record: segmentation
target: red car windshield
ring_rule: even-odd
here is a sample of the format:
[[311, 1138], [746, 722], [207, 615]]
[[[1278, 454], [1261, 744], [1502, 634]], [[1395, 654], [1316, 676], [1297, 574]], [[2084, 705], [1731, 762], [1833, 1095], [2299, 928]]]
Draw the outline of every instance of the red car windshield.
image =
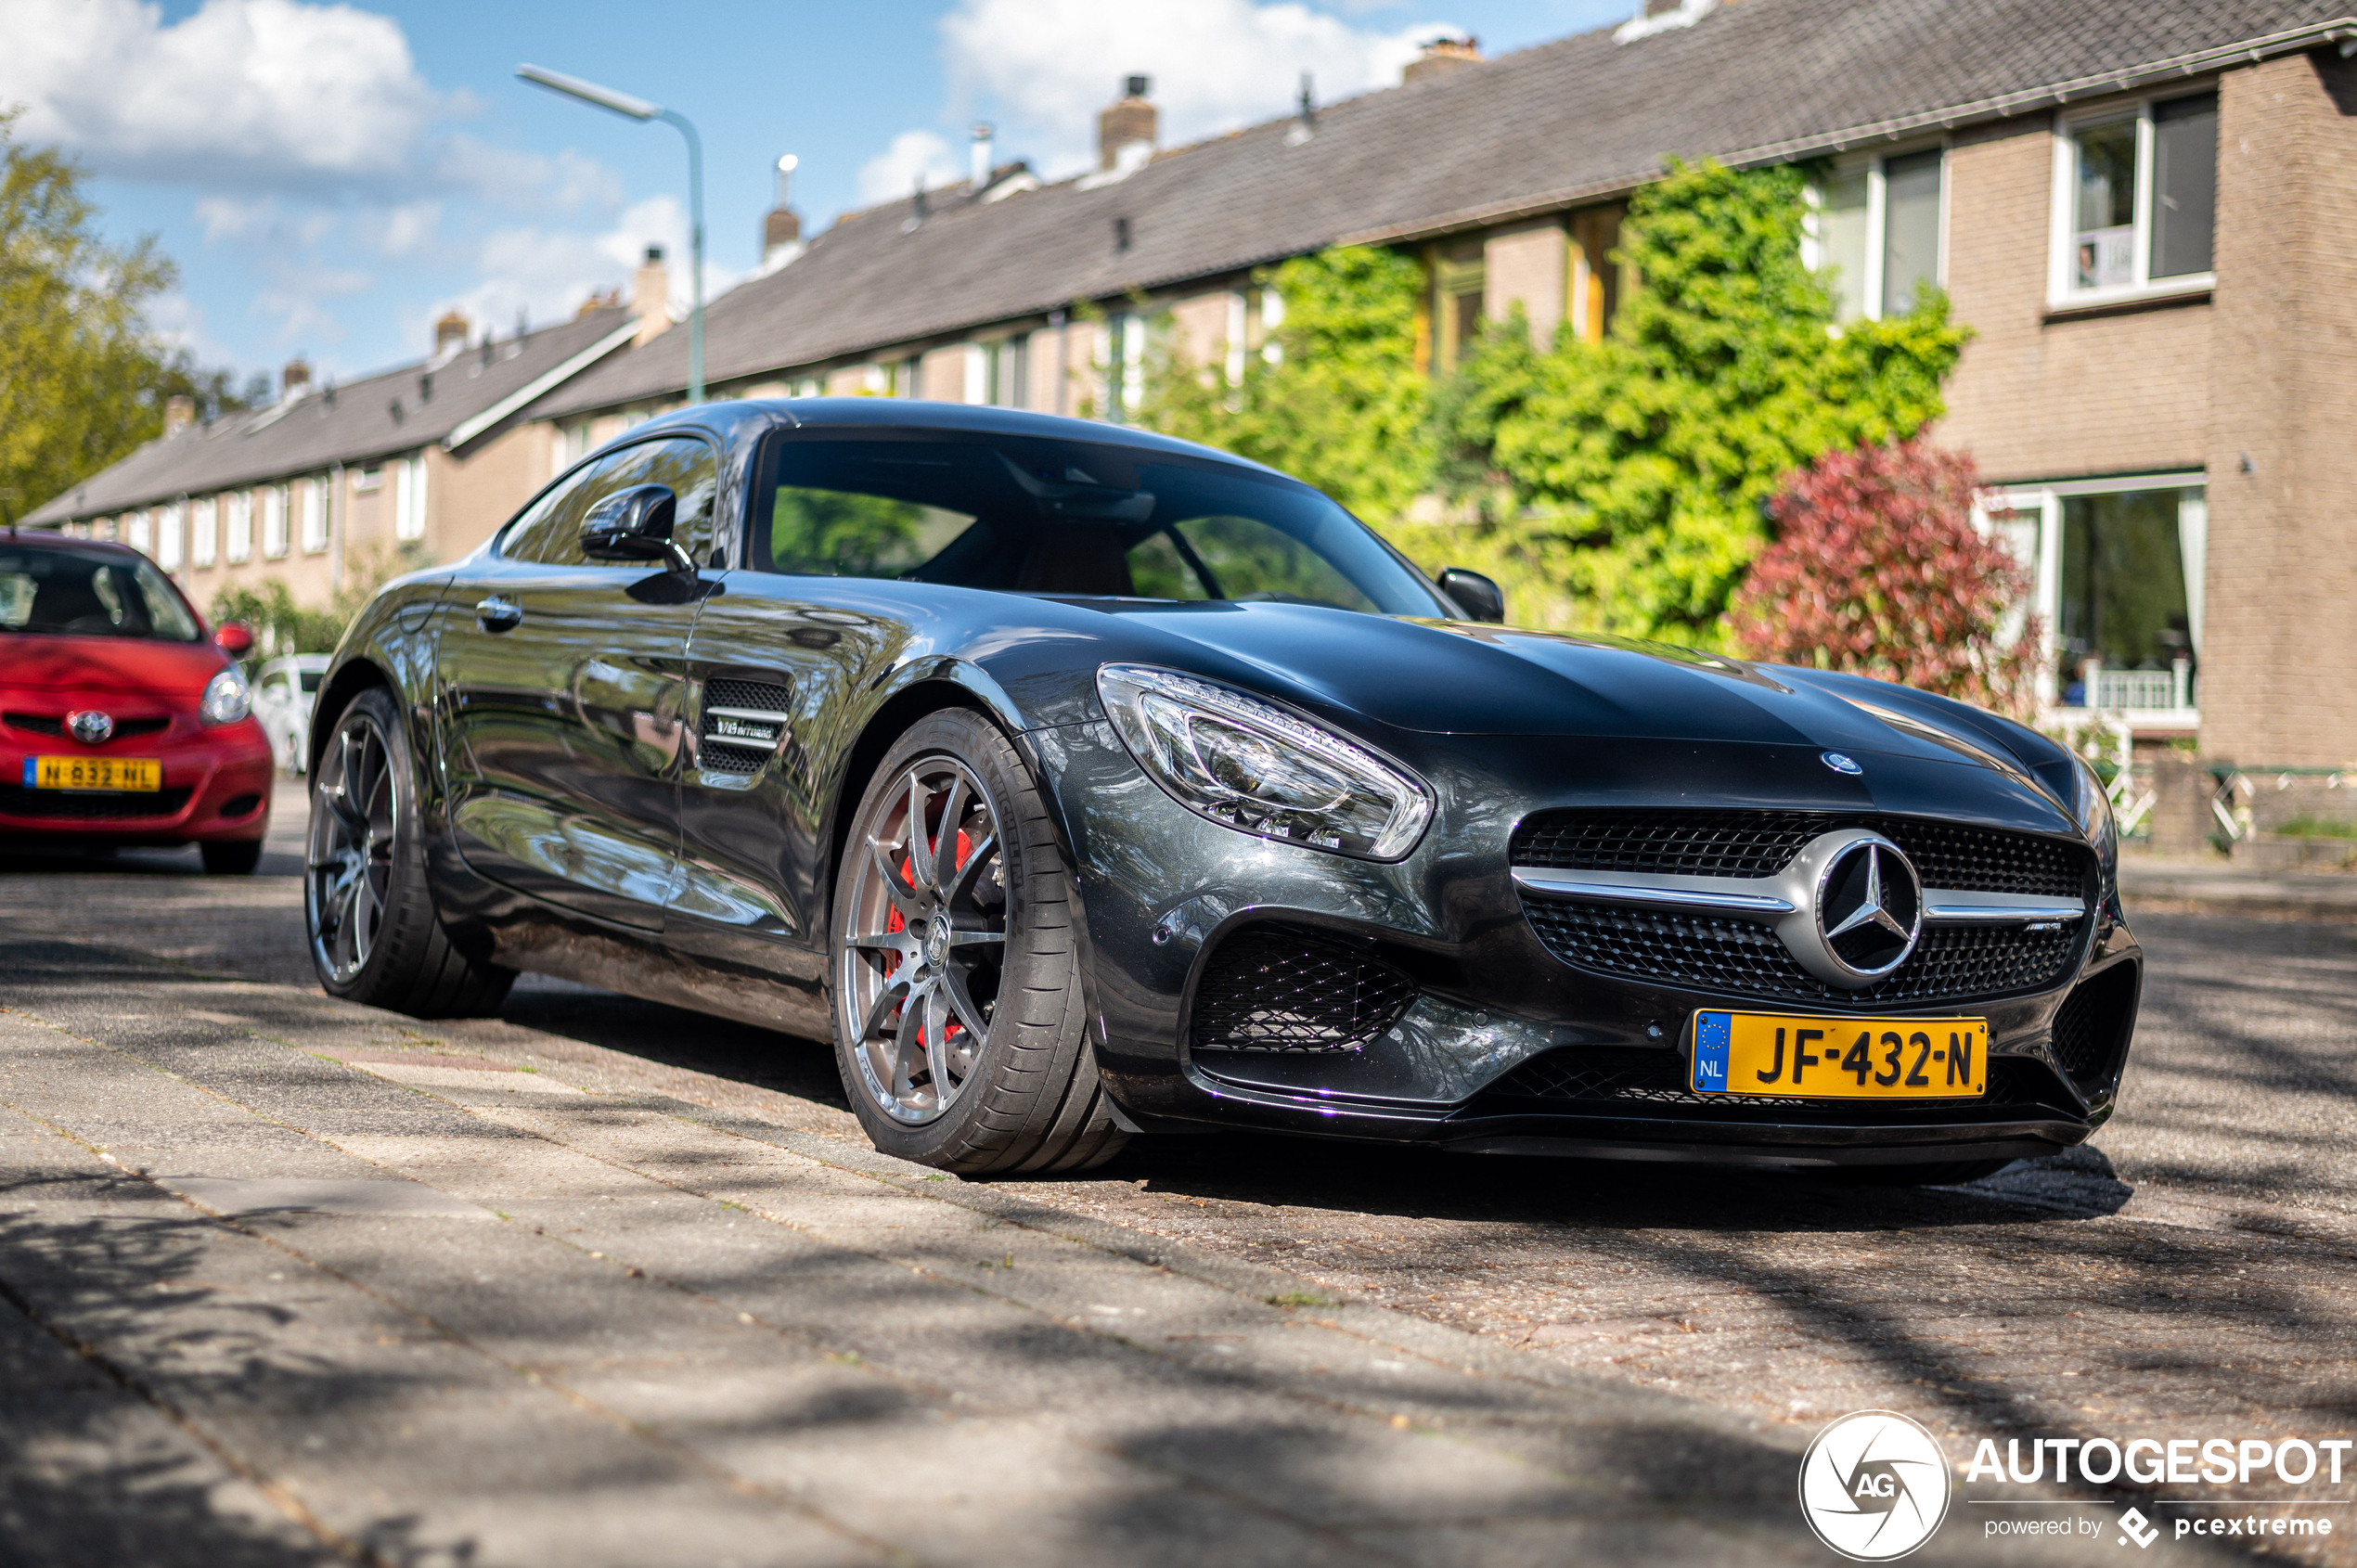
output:
[[203, 634], [196, 618], [164, 576], [144, 558], [69, 545], [34, 546], [0, 542], [0, 633], [131, 637], [186, 643], [200, 641]]

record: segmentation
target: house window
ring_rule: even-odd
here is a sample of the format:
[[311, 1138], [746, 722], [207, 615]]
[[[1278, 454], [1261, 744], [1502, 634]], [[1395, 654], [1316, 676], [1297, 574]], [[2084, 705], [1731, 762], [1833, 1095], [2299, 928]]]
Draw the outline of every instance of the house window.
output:
[[184, 559], [184, 503], [174, 503], [157, 510], [156, 560], [165, 572], [175, 572], [182, 567]]
[[1106, 405], [1103, 418], [1114, 424], [1131, 423], [1144, 399], [1149, 331], [1147, 317], [1136, 313], [1124, 312], [1113, 315], [1106, 323]]
[[399, 459], [395, 465], [396, 490], [394, 514], [394, 537], [402, 542], [423, 539], [426, 524], [427, 485], [426, 461], [421, 454]]
[[328, 482], [325, 478], [314, 477], [300, 484], [302, 548], [307, 555], [323, 553], [328, 548]]
[[1816, 188], [1810, 264], [1827, 270], [1838, 322], [1904, 315], [1914, 308], [1921, 287], [1941, 280], [1944, 152], [1934, 148], [1901, 155], [1850, 161], [1836, 165]]
[[1484, 244], [1477, 238], [1445, 246], [1434, 266], [1434, 315], [1437, 369], [1444, 374], [1456, 369], [1475, 348], [1485, 315], [1486, 267]]
[[150, 514], [148, 510], [143, 509], [128, 515], [128, 532], [125, 543], [144, 553], [151, 550], [152, 532]]
[[192, 503], [190, 518], [190, 564], [194, 569], [212, 568], [216, 563], [219, 497], [207, 497]]
[[2036, 609], [2047, 637], [2050, 704], [2141, 714], [2194, 713], [2197, 705], [2207, 527], [2206, 490], [2200, 474], [2170, 474], [2136, 479], [2081, 482], [2005, 493], [1988, 519], [2014, 541], [2016, 553], [2034, 563]]
[[2095, 117], [2067, 122], [2056, 140], [2054, 278], [2050, 291], [2058, 304], [2157, 289], [2173, 291], [2209, 287], [2212, 274], [2219, 99], [2213, 92], [2144, 103]]
[[1612, 258], [1619, 244], [1622, 210], [1616, 207], [1587, 210], [1574, 215], [1570, 224], [1571, 268], [1568, 319], [1578, 340], [1592, 342], [1603, 341], [1616, 312], [1622, 281], [1622, 266]]
[[251, 559], [252, 551], [251, 492], [240, 491], [228, 496], [225, 528], [225, 559], [232, 564], [243, 563]]
[[1025, 405], [1027, 380], [1027, 340], [1021, 336], [970, 346], [966, 373], [965, 402], [1018, 408]]
[[273, 485], [262, 489], [262, 547], [264, 558], [270, 559], [281, 559], [288, 554], [289, 545], [288, 506], [290, 490], [284, 485]]

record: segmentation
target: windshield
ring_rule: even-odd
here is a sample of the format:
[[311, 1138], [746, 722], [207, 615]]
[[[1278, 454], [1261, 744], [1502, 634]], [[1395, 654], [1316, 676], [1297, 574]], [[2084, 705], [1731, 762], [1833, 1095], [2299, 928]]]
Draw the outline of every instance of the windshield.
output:
[[195, 643], [202, 636], [198, 622], [163, 575], [145, 559], [72, 546], [31, 547], [0, 544], [0, 632], [45, 635], [102, 636]]
[[1423, 579], [1338, 506], [1310, 489], [1227, 465], [1111, 445], [1007, 438], [864, 432], [780, 441], [770, 501], [757, 512], [755, 553], [765, 570], [796, 574], [880, 577], [1057, 596], [1189, 600], [1283, 600], [1378, 613], [1446, 618], [1456, 614]]

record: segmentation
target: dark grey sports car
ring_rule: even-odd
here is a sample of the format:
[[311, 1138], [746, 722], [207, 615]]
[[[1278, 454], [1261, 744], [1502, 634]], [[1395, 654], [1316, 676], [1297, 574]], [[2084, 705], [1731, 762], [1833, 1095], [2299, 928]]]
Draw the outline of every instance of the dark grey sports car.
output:
[[707, 405], [644, 425], [565, 472], [471, 558], [388, 585], [352, 627], [318, 694], [307, 908], [315, 963], [331, 993], [427, 1016], [496, 1008], [518, 969], [561, 975], [833, 1041], [848, 1097], [880, 1148], [960, 1172], [1080, 1169], [1139, 1132], [1243, 1126], [1485, 1150], [1866, 1166], [1891, 1180], [1951, 1180], [2083, 1139], [2110, 1112], [2137, 1010], [2142, 957], [2121, 918], [2106, 793], [2065, 748], [1986, 713], [1900, 687], [1642, 644], [1507, 630], [1495, 585], [1467, 572], [1428, 579], [1325, 496], [1269, 469], [1155, 435], [1013, 412], [873, 399]]

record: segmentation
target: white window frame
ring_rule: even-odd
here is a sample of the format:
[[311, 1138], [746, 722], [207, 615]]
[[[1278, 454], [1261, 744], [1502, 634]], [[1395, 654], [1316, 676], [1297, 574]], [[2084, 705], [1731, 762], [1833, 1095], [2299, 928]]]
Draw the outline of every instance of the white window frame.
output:
[[300, 540], [303, 552], [310, 556], [324, 553], [329, 548], [328, 482], [325, 477], [316, 476], [300, 482], [301, 508]]
[[[2197, 500], [2180, 501], [2180, 552], [2186, 582], [2188, 632], [2196, 662], [2202, 657], [2207, 549], [2207, 473], [2197, 469], [2003, 486], [1984, 493], [1974, 510], [1974, 524], [1986, 535], [1995, 527], [1994, 515], [2003, 512], [2028, 513], [2038, 519], [2034, 559], [2026, 562], [2033, 575], [2032, 608], [2041, 626], [2040, 702], [2044, 712], [2069, 714], [2084, 711], [2061, 708], [2053, 679], [2061, 652], [2059, 631], [2060, 573], [2065, 500], [2071, 497], [2157, 490], [2196, 490], [2203, 493]], [[2127, 712], [2130, 727], [2174, 733], [2200, 723], [2198, 706]]]
[[[1952, 185], [1949, 161], [1952, 148], [1944, 137], [1874, 151], [1845, 154], [1834, 160], [1835, 169], [1847, 172], [1863, 166], [1867, 173], [1867, 227], [1865, 272], [1859, 289], [1861, 310], [1854, 319], [1882, 320], [1885, 260], [1887, 248], [1886, 165], [1889, 161], [1937, 149], [1941, 154], [1938, 235], [1934, 282], [1944, 290], [1949, 274], [1950, 217]], [[1823, 192], [1821, 183], [1812, 179], [1807, 187], [1802, 248], [1804, 265], [1813, 272], [1829, 265], [1821, 224]]]
[[396, 459], [396, 487], [393, 533], [396, 540], [406, 542], [422, 540], [426, 531], [427, 492], [426, 459], [420, 452]]
[[184, 497], [156, 509], [157, 531], [155, 558], [158, 565], [168, 573], [180, 572], [185, 564], [185, 533], [186, 502]]
[[144, 554], [150, 552], [152, 537], [151, 513], [149, 509], [143, 508], [130, 514], [126, 543]]
[[252, 499], [251, 490], [238, 490], [227, 497], [225, 531], [225, 559], [230, 564], [241, 564], [251, 559], [252, 553]]
[[190, 503], [190, 542], [189, 561], [192, 569], [209, 569], [214, 566], [218, 558], [219, 512], [220, 500], [219, 496], [206, 496]]
[[284, 559], [290, 553], [289, 487], [282, 483], [264, 487], [262, 491], [262, 553], [264, 559]]
[[[2213, 270], [2155, 280], [2149, 278], [2155, 139], [2153, 111], [2157, 103], [2217, 92], [2216, 84], [2184, 84], [2169, 91], [2106, 102], [2103, 106], [2058, 112], [2053, 140], [2048, 309], [2066, 310], [2205, 293], [2215, 289], [2215, 236], [2213, 216]], [[2132, 208], [2134, 279], [2132, 284], [2083, 290], [2074, 288], [2079, 135], [2083, 129], [2132, 117], [2135, 123], [2135, 195]]]

